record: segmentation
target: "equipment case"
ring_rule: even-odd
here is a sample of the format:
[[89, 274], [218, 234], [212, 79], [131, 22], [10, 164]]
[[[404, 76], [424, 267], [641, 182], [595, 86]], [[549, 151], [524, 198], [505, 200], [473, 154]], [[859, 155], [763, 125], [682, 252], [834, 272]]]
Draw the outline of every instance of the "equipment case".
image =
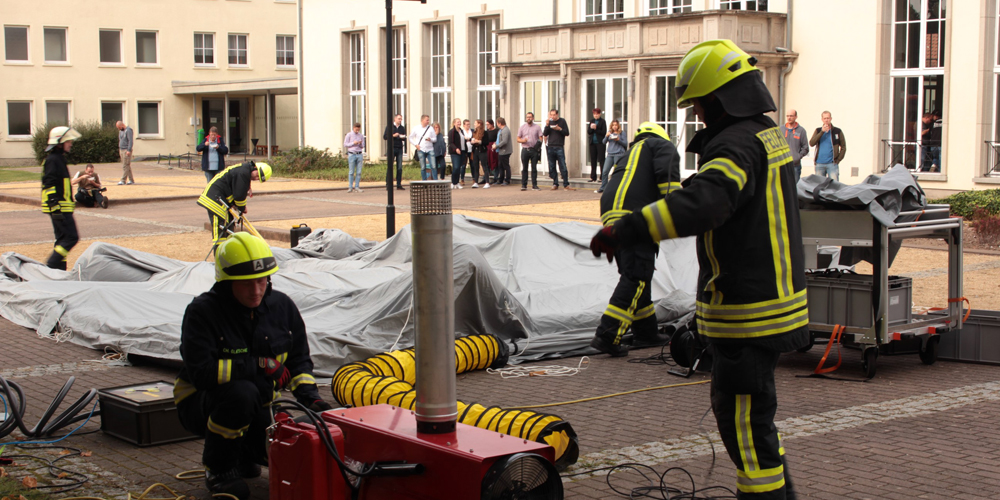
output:
[[108, 434], [141, 447], [157, 445], [199, 438], [182, 427], [173, 398], [173, 384], [163, 381], [158, 381], [99, 390], [99, 401], [101, 413], [101, 430]]

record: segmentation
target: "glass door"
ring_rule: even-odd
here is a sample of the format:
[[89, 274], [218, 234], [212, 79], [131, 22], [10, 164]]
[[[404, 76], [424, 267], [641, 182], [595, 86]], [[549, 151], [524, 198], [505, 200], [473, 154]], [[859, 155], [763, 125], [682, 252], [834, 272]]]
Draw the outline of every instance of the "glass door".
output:
[[630, 133], [628, 126], [628, 110], [627, 77], [614, 75], [599, 76], [589, 77], [584, 80], [583, 99], [581, 117], [581, 121], [579, 125], [582, 149], [580, 158], [584, 159], [582, 171], [589, 171], [590, 159], [586, 133], [587, 123], [593, 119], [592, 110], [599, 107], [602, 111], [602, 117], [609, 123], [616, 118], [621, 124], [623, 134], [628, 138]]
[[697, 154], [686, 152], [686, 147], [697, 131], [704, 128], [704, 124], [700, 122], [694, 113], [693, 108], [679, 109], [674, 88], [676, 79], [674, 75], [652, 75], [650, 88], [652, 95], [650, 99], [652, 121], [664, 127], [677, 149], [681, 159], [680, 170], [681, 179], [686, 178], [697, 172]]
[[[516, 136], [516, 131], [524, 121], [524, 116], [529, 112], [534, 114], [534, 122], [544, 129], [550, 109], [557, 109], [561, 116], [563, 113], [559, 106], [560, 101], [559, 97], [560, 87], [559, 81], [555, 79], [522, 81], [521, 94], [522, 111], [521, 116], [511, 121], [510, 125], [513, 130], [512, 134]], [[542, 155], [537, 167], [542, 171], [547, 171], [547, 150], [543, 142]], [[520, 152], [516, 153], [519, 157]]]

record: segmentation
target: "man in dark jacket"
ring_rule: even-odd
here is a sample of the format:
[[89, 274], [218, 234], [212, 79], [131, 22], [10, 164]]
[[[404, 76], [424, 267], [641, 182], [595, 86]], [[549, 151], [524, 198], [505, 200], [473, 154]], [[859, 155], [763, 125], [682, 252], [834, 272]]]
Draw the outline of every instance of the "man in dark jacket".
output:
[[607, 124], [604, 118], [601, 117], [602, 111], [599, 107], [592, 110], [593, 119], [588, 122], [587, 129], [587, 140], [592, 169], [591, 174], [590, 182], [596, 182], [602, 170], [605, 159], [605, 145], [603, 140], [607, 133]]
[[258, 181], [265, 182], [271, 177], [272, 169], [267, 163], [248, 162], [230, 166], [212, 178], [199, 198], [197, 204], [207, 209], [213, 232], [214, 249], [228, 236], [229, 226], [233, 218], [229, 208], [233, 207], [241, 214], [247, 211], [246, 203], [251, 181]]
[[713, 349], [712, 406], [723, 442], [736, 468], [737, 498], [748, 500], [782, 500], [794, 497], [780, 438], [774, 422], [777, 405], [774, 371], [780, 354], [803, 346], [809, 341], [807, 300], [800, 227], [791, 153], [778, 126], [763, 113], [776, 110], [753, 59], [730, 40], [710, 40], [696, 45], [682, 59], [677, 74], [678, 107], [691, 107], [707, 127], [696, 134], [686, 150], [699, 155], [699, 171], [663, 199], [622, 217], [613, 226], [602, 229], [590, 243], [595, 255], [663, 239], [697, 235], [697, 251], [700, 266], [695, 317], [698, 333], [707, 337]]
[[49, 214], [53, 227], [56, 239], [53, 250], [47, 261], [47, 266], [54, 269], [67, 270], [67, 255], [78, 241], [79, 237], [73, 216], [75, 206], [69, 173], [65, 156], [70, 151], [73, 141], [82, 136], [76, 130], [65, 126], [52, 128], [49, 134], [48, 145], [46, 149], [49, 153], [43, 165], [41, 200], [43, 213]]
[[786, 122], [782, 128], [783, 135], [789, 146], [793, 159], [793, 166], [795, 175], [796, 184], [801, 177], [801, 159], [807, 155], [809, 150], [809, 146], [805, 129], [797, 123], [797, 110], [791, 109], [786, 112]]
[[397, 114], [394, 118], [394, 123], [389, 125], [383, 135], [383, 139], [387, 141], [391, 140], [391, 144], [393, 155], [393, 160], [396, 164], [396, 184], [398, 190], [404, 190], [401, 179], [402, 177], [403, 154], [406, 142], [406, 130], [402, 123], [402, 114]]
[[272, 289], [269, 276], [279, 269], [267, 242], [246, 233], [237, 233], [220, 247], [216, 257], [216, 284], [189, 304], [183, 317], [180, 350], [183, 366], [174, 385], [174, 398], [182, 425], [190, 431], [205, 438], [202, 460], [206, 468], [206, 484], [211, 493], [227, 493], [243, 500], [251, 495], [243, 478], [259, 477], [261, 465], [268, 465], [265, 430], [271, 423], [270, 404], [283, 389], [289, 389], [300, 403], [316, 411], [330, 410], [330, 405], [321, 399], [316, 387], [304, 323], [296, 306], [287, 295]]
[[221, 171], [225, 169], [225, 157], [229, 152], [224, 140], [218, 133], [217, 127], [212, 126], [205, 140], [196, 146], [196, 151], [202, 153], [201, 164], [201, 168], [205, 174], [207, 182], [211, 182], [212, 178]]
[[820, 115], [823, 125], [815, 130], [809, 141], [809, 145], [816, 148], [814, 160], [816, 174], [839, 181], [839, 164], [846, 155], [846, 139], [841, 129], [832, 125], [832, 115], [829, 111], [825, 111]]
[[552, 109], [549, 113], [549, 118], [543, 130], [542, 134], [545, 140], [549, 165], [549, 173], [554, 183], [552, 190], [557, 190], [559, 186], [559, 174], [562, 174], [565, 189], [570, 189], [569, 184], [565, 153], [564, 149], [566, 138], [569, 134], [569, 128], [567, 122], [559, 116], [558, 110]]
[[[600, 201], [603, 226], [613, 226], [620, 218], [655, 202], [671, 191], [680, 188], [679, 156], [666, 131], [660, 126], [646, 121], [637, 130], [629, 150], [614, 168]], [[655, 267], [655, 258], [659, 248], [658, 243], [648, 240], [629, 248], [620, 248], [608, 255], [608, 259], [616, 258], [620, 277], [619, 282], [602, 317], [591, 346], [613, 356], [626, 356], [629, 348], [620, 341], [630, 327], [633, 333], [633, 346], [640, 347], [665, 343], [667, 339], [658, 336], [654, 305], [651, 300], [651, 282]]]

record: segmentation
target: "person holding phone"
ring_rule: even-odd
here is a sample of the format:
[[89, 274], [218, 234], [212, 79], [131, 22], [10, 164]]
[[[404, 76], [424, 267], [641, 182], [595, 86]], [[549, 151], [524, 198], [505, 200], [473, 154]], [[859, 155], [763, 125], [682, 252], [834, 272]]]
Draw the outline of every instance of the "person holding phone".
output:
[[598, 178], [598, 173], [602, 171], [602, 167], [605, 161], [605, 144], [604, 140], [607, 135], [607, 123], [602, 116], [602, 111], [599, 107], [592, 110], [593, 119], [588, 122], [587, 131], [588, 144], [591, 166], [590, 182], [596, 182]]
[[393, 152], [393, 160], [396, 164], [396, 190], [404, 190], [402, 183], [402, 167], [404, 148], [407, 136], [405, 127], [402, 125], [403, 118], [401, 114], [396, 114], [394, 118], [394, 122], [387, 127], [383, 135], [383, 140], [390, 141]]
[[348, 174], [349, 184], [348, 193], [353, 192], [362, 192], [360, 185], [361, 172], [363, 163], [363, 152], [366, 144], [364, 135], [361, 132], [361, 124], [357, 122], [353, 124], [352, 131], [345, 135], [344, 146], [348, 154], [349, 171]]
[[558, 110], [552, 109], [549, 113], [549, 118], [542, 134], [545, 139], [547, 147], [547, 154], [549, 162], [549, 174], [554, 183], [552, 190], [557, 190], [559, 186], [559, 173], [561, 172], [563, 179], [564, 189], [570, 190], [574, 189], [569, 186], [568, 174], [564, 149], [566, 137], [569, 135], [569, 128], [567, 122], [559, 116]]
[[606, 146], [607, 155], [601, 173], [601, 185], [594, 193], [602, 193], [608, 184], [608, 180], [611, 170], [626, 153], [628, 146], [628, 142], [622, 131], [620, 122], [615, 118], [609, 126], [609, 130], [605, 135], [603, 142]]
[[224, 139], [219, 135], [217, 127], [213, 126], [210, 130], [204, 141], [196, 146], [196, 151], [202, 153], [202, 169], [206, 178], [206, 182], [211, 182], [212, 178], [225, 168], [225, 157], [229, 151], [225, 144]]

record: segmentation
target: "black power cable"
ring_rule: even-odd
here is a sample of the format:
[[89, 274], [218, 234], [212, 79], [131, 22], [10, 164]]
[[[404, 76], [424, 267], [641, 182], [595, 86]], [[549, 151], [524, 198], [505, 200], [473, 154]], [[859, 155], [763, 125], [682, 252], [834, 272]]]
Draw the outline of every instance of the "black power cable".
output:
[[29, 439], [35, 439], [49, 437], [55, 432], [69, 425], [100, 414], [98, 410], [89, 415], [80, 415], [80, 412], [87, 408], [98, 395], [98, 390], [91, 388], [75, 402], [53, 419], [53, 416], [71, 389], [75, 381], [75, 377], [70, 377], [50, 404], [37, 423], [30, 430], [24, 421], [27, 406], [24, 392], [20, 385], [12, 381], [8, 381], [0, 375], [0, 392], [9, 407], [8, 414], [0, 424], [0, 439], [9, 436], [15, 429], [19, 429], [24, 436]]
[[[566, 478], [592, 474], [596, 472], [607, 471], [606, 478], [607, 485], [613, 492], [622, 497], [631, 499], [640, 498], [651, 498], [665, 500], [711, 500], [734, 499], [738, 497], [731, 489], [721, 486], [713, 486], [698, 488], [692, 475], [685, 469], [678, 467], [671, 467], [660, 473], [652, 467], [638, 463], [623, 463], [613, 466], [603, 467], [581, 472], [560, 476]], [[625, 471], [632, 471], [643, 477], [648, 484], [636, 486], [626, 489], [612, 483], [612, 474]], [[686, 476], [690, 485], [689, 489], [668, 485], [667, 480], [667, 475], [673, 472], [677, 472]]]
[[25, 445], [16, 445], [19, 449], [28, 450], [57, 449], [68, 450], [72, 452], [50, 460], [46, 458], [28, 454], [6, 455], [5, 458], [14, 459], [33, 460], [45, 463], [47, 465], [49, 474], [55, 479], [60, 480], [68, 480], [69, 482], [60, 484], [44, 485], [37, 485], [35, 489], [43, 490], [47, 489], [49, 494], [57, 494], [67, 492], [84, 486], [89, 479], [87, 475], [56, 465], [60, 460], [82, 455], [80, 449], [64, 446], [36, 446], [28, 447]]

